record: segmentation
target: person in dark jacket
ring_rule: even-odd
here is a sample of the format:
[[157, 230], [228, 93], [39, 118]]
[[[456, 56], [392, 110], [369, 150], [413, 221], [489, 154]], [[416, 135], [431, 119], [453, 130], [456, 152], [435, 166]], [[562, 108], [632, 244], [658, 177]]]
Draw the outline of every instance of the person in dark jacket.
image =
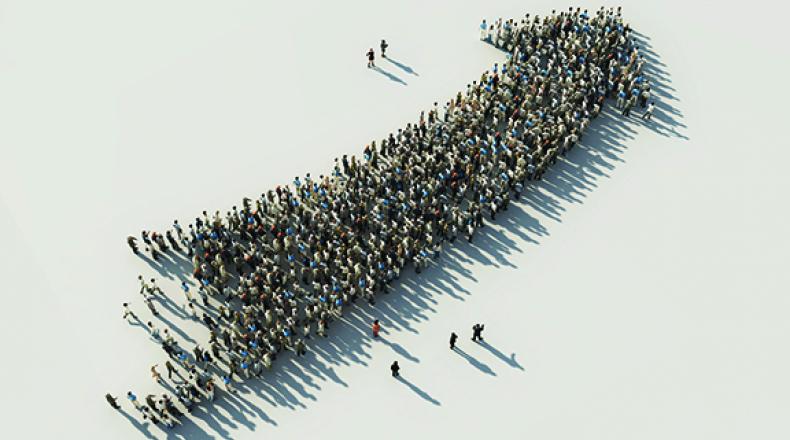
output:
[[483, 330], [484, 330], [484, 325], [478, 323], [473, 326], [473, 332], [472, 341], [482, 341], [483, 339], [481, 335]]
[[113, 409], [120, 409], [120, 407], [117, 403], [117, 398], [113, 397], [109, 392], [105, 396], [106, 399]]
[[392, 373], [393, 378], [394, 377], [398, 377], [400, 368], [397, 361], [394, 361], [390, 368]]
[[387, 42], [383, 39], [382, 39], [380, 44], [381, 54], [382, 58], [386, 58], [386, 53], [385, 53], [388, 46]]
[[368, 63], [367, 68], [376, 67], [374, 62], [375, 58], [375, 53], [374, 51], [371, 47], [370, 49], [367, 53]]
[[449, 344], [450, 342], [450, 349], [453, 350], [454, 350], [456, 341], [457, 341], [458, 337], [458, 335], [453, 332], [451, 334]]

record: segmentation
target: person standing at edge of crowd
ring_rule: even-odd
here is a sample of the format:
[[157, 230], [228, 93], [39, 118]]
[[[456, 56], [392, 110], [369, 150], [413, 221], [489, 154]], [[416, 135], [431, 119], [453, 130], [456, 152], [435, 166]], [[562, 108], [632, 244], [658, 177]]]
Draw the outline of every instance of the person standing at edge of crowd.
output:
[[372, 331], [374, 339], [379, 337], [379, 333], [381, 329], [381, 327], [378, 320], [374, 320], [373, 324], [372, 325]]
[[126, 320], [130, 315], [133, 319], [137, 320], [138, 319], [134, 312], [130, 309], [129, 304], [130, 303], [123, 303], [123, 319], [125, 319]]
[[453, 350], [455, 349], [455, 344], [458, 338], [458, 335], [453, 332], [451, 332], [450, 340], [449, 341], [450, 345], [450, 349]]
[[399, 377], [399, 373], [400, 367], [398, 363], [398, 361], [394, 361], [390, 368], [391, 369], [392, 377]]
[[655, 105], [654, 101], [648, 104], [647, 108], [641, 117], [642, 119], [650, 121], [651, 119], [654, 111]]
[[128, 236], [127, 239], [127, 243], [135, 255], [139, 254], [139, 250], [137, 245], [136, 243], [137, 239], [136, 238], [132, 236]]
[[117, 409], [116, 410], [121, 408], [117, 403], [117, 398], [113, 397], [110, 393], [106, 393], [105, 397], [107, 401], [113, 409]]
[[374, 51], [371, 47], [367, 53], [368, 63], [367, 67], [370, 68], [374, 68], [376, 67], [374, 62], [375, 58], [375, 53]]

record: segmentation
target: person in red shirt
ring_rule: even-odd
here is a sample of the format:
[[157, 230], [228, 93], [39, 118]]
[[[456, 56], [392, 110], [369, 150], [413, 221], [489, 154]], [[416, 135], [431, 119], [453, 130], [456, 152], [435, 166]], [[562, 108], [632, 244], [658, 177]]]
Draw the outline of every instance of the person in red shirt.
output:
[[375, 320], [373, 323], [372, 327], [373, 337], [375, 338], [379, 337], [379, 333], [381, 328], [378, 320]]

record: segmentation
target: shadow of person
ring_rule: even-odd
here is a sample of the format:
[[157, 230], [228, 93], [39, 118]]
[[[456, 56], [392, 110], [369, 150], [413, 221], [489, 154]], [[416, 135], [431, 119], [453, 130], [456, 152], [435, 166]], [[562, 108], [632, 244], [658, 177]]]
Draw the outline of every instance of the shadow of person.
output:
[[415, 363], [419, 363], [420, 361], [419, 359], [411, 354], [403, 347], [399, 343], [394, 343], [382, 338], [378, 338], [382, 343], [388, 346], [396, 353], [406, 359], [410, 361]]
[[399, 83], [403, 85], [407, 85], [407, 83], [403, 80], [397, 76], [391, 73], [376, 66], [371, 69], [383, 75], [392, 81]]
[[142, 423], [138, 421], [135, 417], [126, 412], [122, 407], [118, 411], [139, 431], [147, 438], [152, 439], [156, 438], [149, 430], [149, 422]]
[[386, 57], [385, 59], [408, 74], [413, 74], [411, 75], [419, 76], [419, 74], [417, 73], [410, 67], [389, 57]]
[[512, 367], [520, 370], [525, 371], [524, 367], [517, 362], [515, 358], [516, 354], [512, 352], [509, 357], [507, 356], [484, 340], [478, 344], [505, 363]]
[[468, 354], [461, 349], [456, 347], [453, 351], [466, 360], [472, 365], [479, 370], [484, 373], [492, 376], [496, 376], [496, 374], [489, 366], [482, 362], [481, 362]]
[[418, 387], [406, 379], [401, 376], [395, 378], [407, 386], [414, 392], [422, 398], [427, 401], [437, 406], [441, 406], [440, 402]]

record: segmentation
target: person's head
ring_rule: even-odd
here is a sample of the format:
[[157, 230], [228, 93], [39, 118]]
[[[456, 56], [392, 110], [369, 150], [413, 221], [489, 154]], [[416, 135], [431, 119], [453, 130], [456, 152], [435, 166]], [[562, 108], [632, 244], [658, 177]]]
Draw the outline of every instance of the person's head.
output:
[[123, 303], [123, 306], [126, 307], [128, 306], [128, 303]]
[[147, 324], [149, 327], [153, 327], [153, 325], [151, 321], [148, 321]]
[[143, 279], [142, 275], [138, 275], [138, 280], [142, 280]]
[[152, 277], [150, 280], [151, 283], [154, 283], [155, 281], [154, 277], [153, 279]]
[[374, 324], [378, 324], [377, 325], [379, 324], [379, 320], [374, 320]]

